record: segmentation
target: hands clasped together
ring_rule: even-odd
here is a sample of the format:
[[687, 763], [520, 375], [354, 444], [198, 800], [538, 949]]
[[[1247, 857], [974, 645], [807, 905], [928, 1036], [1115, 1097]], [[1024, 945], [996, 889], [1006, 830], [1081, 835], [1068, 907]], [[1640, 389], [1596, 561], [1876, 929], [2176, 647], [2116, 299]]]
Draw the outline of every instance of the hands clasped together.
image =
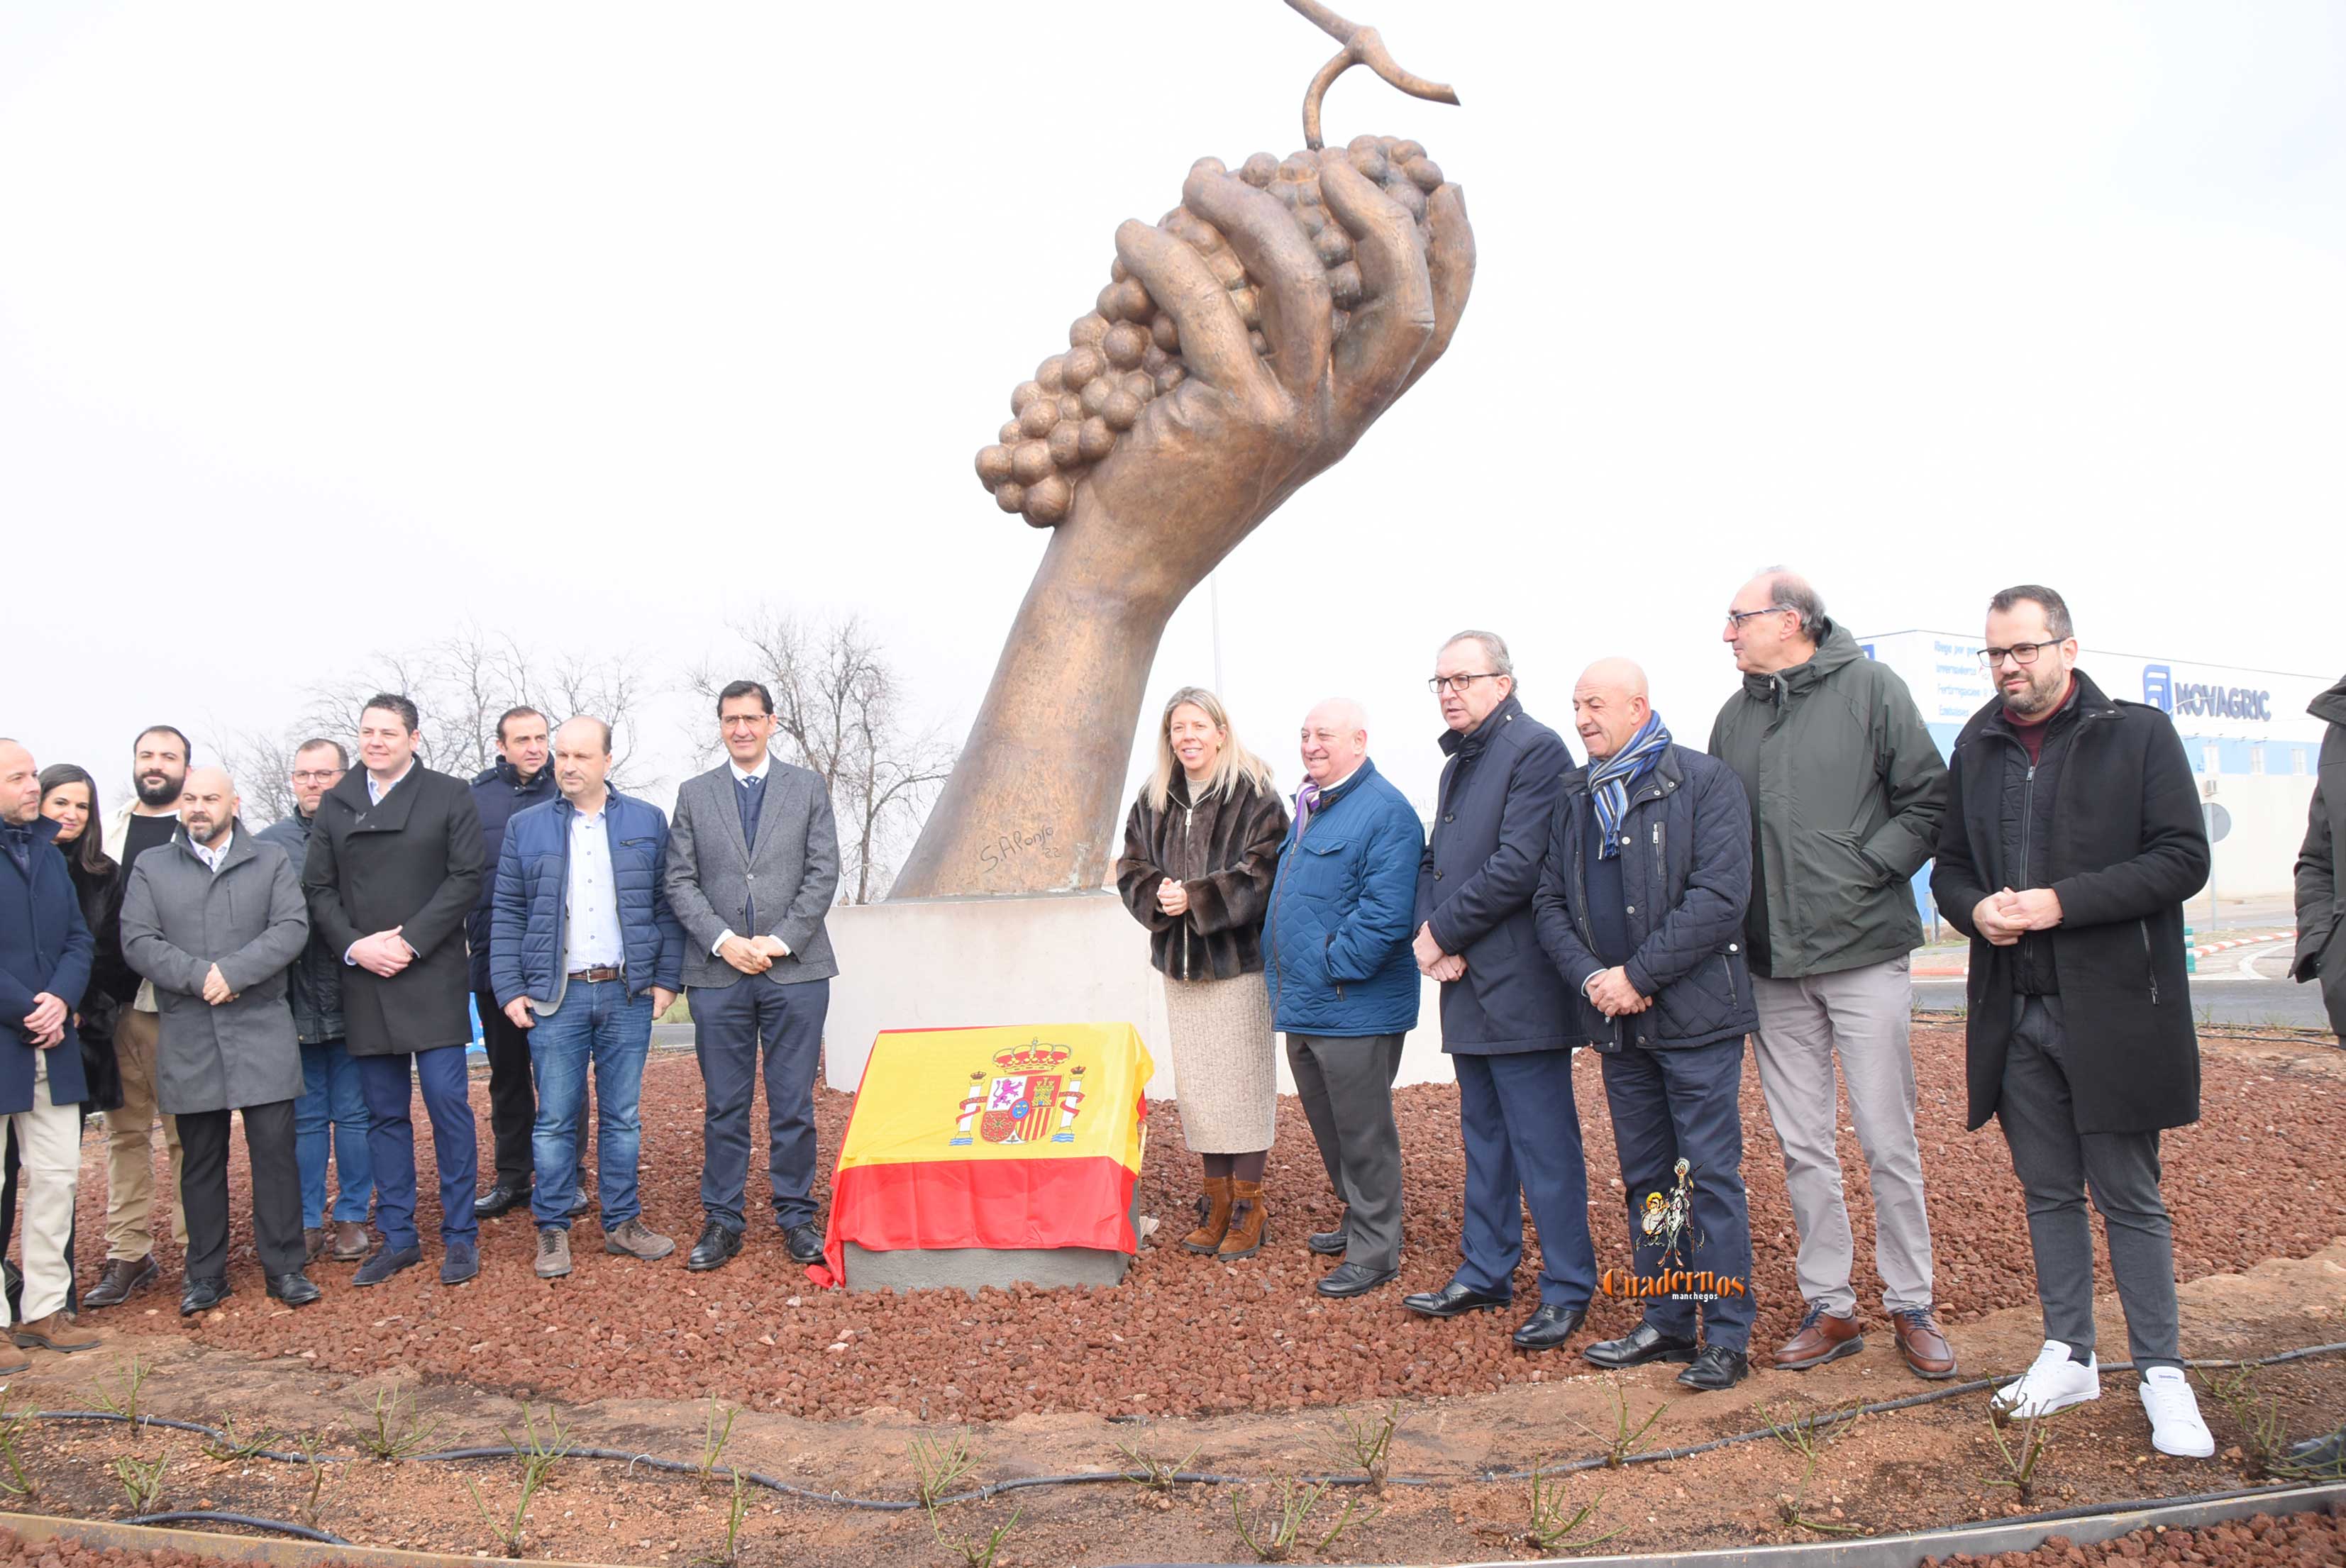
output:
[[2050, 929], [2061, 923], [2063, 916], [2057, 895], [2051, 889], [2034, 889], [2017, 891], [2007, 887], [1977, 902], [1973, 911], [1973, 921], [1979, 935], [1996, 946], [2014, 945], [2026, 932]]

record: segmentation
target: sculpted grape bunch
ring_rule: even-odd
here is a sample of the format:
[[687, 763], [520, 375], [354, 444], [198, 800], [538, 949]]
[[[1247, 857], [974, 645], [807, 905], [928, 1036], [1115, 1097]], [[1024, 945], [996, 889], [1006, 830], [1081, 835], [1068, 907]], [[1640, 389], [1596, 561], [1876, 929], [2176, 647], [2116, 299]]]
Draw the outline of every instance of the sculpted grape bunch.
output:
[[[1084, 472], [1107, 456], [1150, 401], [1179, 385], [1188, 375], [1176, 323], [1118, 260], [1092, 310], [1070, 325], [1067, 351], [1049, 356], [1011, 393], [1011, 419], [976, 458], [977, 475], [1004, 512], [1021, 514], [1035, 527], [1051, 527], [1065, 520]], [[1363, 278], [1352, 239], [1323, 202], [1317, 155], [1301, 150], [1283, 159], [1258, 151], [1238, 168], [1238, 178], [1278, 199], [1311, 246], [1328, 274], [1333, 337], [1341, 338], [1364, 294]], [[1415, 140], [1362, 135], [1345, 148], [1350, 165], [1410, 216], [1421, 257], [1431, 244], [1427, 199], [1444, 184], [1443, 172]], [[1167, 213], [1156, 227], [1193, 247], [1229, 294], [1257, 355], [1267, 360], [1272, 351], [1261, 330], [1261, 280], [1251, 276], [1219, 229], [1184, 206]], [[1225, 167], [1209, 159], [1206, 167], [1221, 173]]]

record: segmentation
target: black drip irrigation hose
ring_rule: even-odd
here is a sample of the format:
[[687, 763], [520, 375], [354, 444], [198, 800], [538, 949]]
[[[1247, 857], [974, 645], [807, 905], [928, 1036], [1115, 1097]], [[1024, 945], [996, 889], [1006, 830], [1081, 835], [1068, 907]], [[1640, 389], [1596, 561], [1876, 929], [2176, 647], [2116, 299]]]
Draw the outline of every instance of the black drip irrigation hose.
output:
[[[804, 1487], [755, 1471], [711, 1467], [621, 1450], [571, 1446], [560, 1457], [623, 1461], [666, 1473], [702, 1477], [738, 1476], [742, 1482], [799, 1500], [865, 1511], [903, 1512], [931, 1505], [917, 1501], [857, 1497]], [[988, 1501], [1007, 1492], [1038, 1487], [1141, 1482], [1155, 1479], [1126, 1470], [1012, 1478], [934, 1500], [934, 1506]], [[1469, 1476], [1388, 1476], [1384, 1485], [1437, 1487], [1517, 1481], [1617, 1466], [1612, 1455], [1600, 1455], [1529, 1470], [1478, 1472]], [[1952, 1384], [1898, 1399], [1871, 1402], [1831, 1412], [1835, 1427], [1869, 1415], [1925, 1406], [2017, 1380], [2018, 1373]], [[351, 1545], [346, 1540], [298, 1524], [227, 1513], [185, 1512], [145, 1516], [127, 1522], [135, 1525], [202, 1520], [279, 1532], [334, 1545]], [[114, 1421], [203, 1434], [223, 1442], [233, 1441], [226, 1431], [201, 1423], [116, 1411], [32, 1411], [36, 1420]], [[1618, 1466], [1666, 1462], [1778, 1435], [1773, 1428], [1762, 1428], [1668, 1450], [1643, 1451], [1620, 1457]], [[2184, 1365], [2199, 1370], [2265, 1367], [2346, 1351], [2346, 1340], [2293, 1349], [2259, 1358], [2189, 1359]], [[392, 1462], [446, 1462], [536, 1457], [540, 1451], [505, 1443], [405, 1455]], [[1166, 1484], [1258, 1485], [1272, 1479], [1212, 1472], [1177, 1471], [1161, 1478]], [[2147, 1502], [2091, 1504], [2007, 1522], [2076, 1518], [2152, 1504]], [[301, 1463], [354, 1462], [362, 1456], [299, 1454], [262, 1449], [243, 1457]], [[1336, 1486], [1370, 1485], [1365, 1473], [1296, 1476], [1305, 1484]], [[2273, 1487], [2163, 1501], [2189, 1502], [2290, 1490], [2303, 1481], [2288, 1481]], [[2132, 1371], [2131, 1361], [2105, 1365], [2103, 1372]]]
[[130, 1525], [155, 1526], [190, 1522], [218, 1523], [278, 1532], [323, 1544], [349, 1547], [355, 1543], [335, 1534], [298, 1524], [230, 1512], [205, 1511], [174, 1511], [136, 1517], [123, 1522]]

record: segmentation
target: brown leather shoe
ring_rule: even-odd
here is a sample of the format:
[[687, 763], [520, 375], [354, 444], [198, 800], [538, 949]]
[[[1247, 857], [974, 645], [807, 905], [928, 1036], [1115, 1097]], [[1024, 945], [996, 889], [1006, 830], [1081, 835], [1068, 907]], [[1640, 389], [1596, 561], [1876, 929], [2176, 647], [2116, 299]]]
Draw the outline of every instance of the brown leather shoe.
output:
[[104, 1268], [98, 1282], [82, 1295], [80, 1305], [87, 1308], [101, 1308], [120, 1305], [132, 1293], [155, 1280], [159, 1270], [151, 1253], [138, 1259], [110, 1259]]
[[1862, 1350], [1864, 1343], [1856, 1316], [1828, 1315], [1820, 1305], [1811, 1304], [1794, 1336], [1777, 1349], [1774, 1364], [1777, 1369], [1804, 1370]]
[[1259, 1251], [1264, 1237], [1267, 1212], [1262, 1200], [1262, 1183], [1234, 1180], [1231, 1185], [1232, 1201], [1226, 1232], [1218, 1249], [1218, 1257], [1226, 1261], [1250, 1256]]
[[305, 1263], [315, 1263], [325, 1250], [330, 1234], [325, 1227], [304, 1228]]
[[339, 1263], [355, 1263], [363, 1261], [372, 1249], [372, 1238], [364, 1222], [337, 1222], [332, 1228], [332, 1243], [328, 1256], [330, 1260]]
[[1232, 1177], [1205, 1177], [1202, 1194], [1196, 1206], [1200, 1225], [1182, 1239], [1182, 1247], [1194, 1252], [1212, 1254], [1219, 1250], [1229, 1226], [1232, 1206]]
[[1926, 1307], [1919, 1309], [1894, 1311], [1892, 1315], [1899, 1350], [1912, 1370], [1922, 1379], [1937, 1381], [1956, 1377], [1958, 1369], [1956, 1355], [1934, 1319], [1932, 1308]]
[[23, 1349], [46, 1349], [63, 1355], [97, 1349], [100, 1342], [97, 1337], [82, 1335], [69, 1329], [65, 1314], [60, 1310], [19, 1326], [13, 1330], [11, 1337], [16, 1346]]

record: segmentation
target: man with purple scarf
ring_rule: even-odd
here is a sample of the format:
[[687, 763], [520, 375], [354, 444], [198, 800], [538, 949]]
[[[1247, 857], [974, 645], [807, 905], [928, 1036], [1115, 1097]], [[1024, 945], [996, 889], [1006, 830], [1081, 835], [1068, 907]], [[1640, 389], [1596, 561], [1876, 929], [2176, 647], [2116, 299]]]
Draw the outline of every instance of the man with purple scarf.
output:
[[1739, 1097], [1745, 1035], [1757, 1024], [1741, 932], [1751, 878], [1751, 826], [1745, 792], [1732, 769], [1703, 753], [1676, 745], [1649, 701], [1645, 672], [1625, 658], [1592, 664], [1575, 688], [1575, 723], [1591, 760], [1564, 779], [1534, 910], [1541, 946], [1579, 998], [1580, 1022], [1598, 1050], [1628, 1211], [1633, 1268], [1604, 1275], [1599, 1290], [1643, 1302], [1643, 1320], [1627, 1335], [1587, 1346], [1584, 1357], [1605, 1368], [1686, 1361], [1679, 1383], [1703, 1391], [1731, 1388], [1748, 1374], [1747, 1344], [1754, 1316]]

